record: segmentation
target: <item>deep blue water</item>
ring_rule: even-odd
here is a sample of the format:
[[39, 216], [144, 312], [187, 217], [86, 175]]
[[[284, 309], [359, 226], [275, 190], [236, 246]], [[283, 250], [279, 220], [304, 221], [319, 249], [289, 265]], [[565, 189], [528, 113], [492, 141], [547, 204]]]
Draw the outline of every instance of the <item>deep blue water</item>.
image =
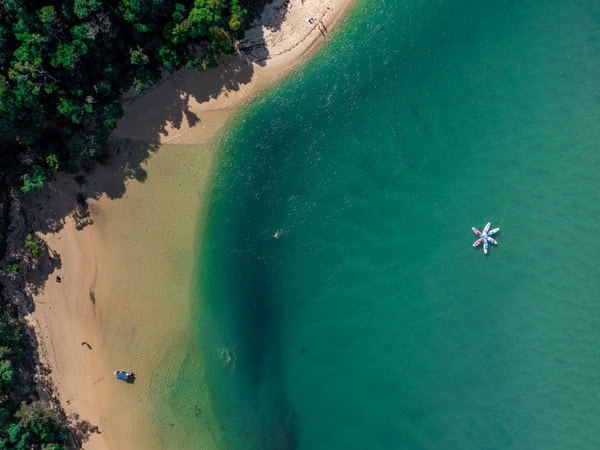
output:
[[[351, 16], [310, 63], [243, 113], [223, 142], [226, 152], [215, 178], [208, 224], [199, 253], [199, 283], [202, 301], [198, 313], [198, 341], [204, 352], [213, 404], [229, 449], [594, 449], [600, 447], [600, 275], [597, 264], [600, 168], [600, 3], [593, 1], [391, 1], [359, 2]], [[487, 256], [473, 246], [472, 226], [482, 227], [488, 221], [502, 229]]]

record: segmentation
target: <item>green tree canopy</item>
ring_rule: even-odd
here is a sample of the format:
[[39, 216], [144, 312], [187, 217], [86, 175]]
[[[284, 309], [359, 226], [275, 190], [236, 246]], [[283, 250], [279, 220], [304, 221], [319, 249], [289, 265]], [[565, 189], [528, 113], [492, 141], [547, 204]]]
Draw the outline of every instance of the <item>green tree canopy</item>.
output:
[[233, 43], [248, 22], [245, 4], [253, 4], [257, 0], [67, 0], [60, 2], [53, 0], [3, 0], [3, 12], [0, 19], [0, 143], [2, 150], [0, 157], [0, 174], [5, 187], [20, 184], [23, 191], [28, 192], [43, 185], [52, 170], [74, 170], [90, 167], [99, 156], [106, 139], [122, 114], [118, 101], [123, 93], [132, 86], [141, 91], [157, 80], [165, 69], [176, 70], [185, 67], [207, 67], [217, 63], [219, 54], [233, 51]]

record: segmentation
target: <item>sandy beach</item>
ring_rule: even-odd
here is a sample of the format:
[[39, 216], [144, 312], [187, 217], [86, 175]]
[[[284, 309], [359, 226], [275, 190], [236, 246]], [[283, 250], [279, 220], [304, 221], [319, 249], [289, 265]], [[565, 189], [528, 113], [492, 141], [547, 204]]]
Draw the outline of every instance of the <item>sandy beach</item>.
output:
[[[240, 54], [225, 57], [222, 66], [202, 72], [184, 71], [167, 76], [144, 96], [130, 95], [124, 101], [126, 114], [112, 137], [117, 154], [78, 184], [71, 176], [64, 176], [49, 185], [50, 190], [35, 198], [37, 226], [53, 257], [47, 270], [47, 281], [32, 292], [34, 303], [27, 318], [36, 331], [40, 356], [49, 371], [57, 399], [79, 429], [82, 449], [169, 448], [167, 438], [153, 428], [152, 395], [178, 376], [170, 371], [151, 378], [168, 361], [168, 367], [176, 367], [185, 352], [172, 352], [176, 348], [195, 353], [193, 338], [182, 331], [190, 317], [189, 293], [193, 282], [193, 267], [188, 266], [199, 246], [197, 230], [202, 228], [212, 172], [220, 154], [213, 142], [237, 111], [308, 58], [312, 51], [328, 40], [336, 25], [352, 5], [352, 0], [277, 0], [268, 6], [260, 19], [240, 43]], [[221, 447], [218, 428], [198, 431], [204, 449]], [[134, 384], [117, 383], [111, 372], [116, 369], [134, 370], [138, 376]], [[209, 407], [203, 409], [202, 421], [216, 424]], [[80, 201], [76, 210], [65, 207], [65, 200], [77, 197]]]

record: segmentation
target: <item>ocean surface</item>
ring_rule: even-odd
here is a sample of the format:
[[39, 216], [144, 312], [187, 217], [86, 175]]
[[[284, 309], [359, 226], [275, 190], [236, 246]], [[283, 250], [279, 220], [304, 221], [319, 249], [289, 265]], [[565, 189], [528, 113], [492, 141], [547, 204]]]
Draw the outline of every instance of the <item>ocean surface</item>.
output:
[[[184, 365], [173, 397], [185, 404], [202, 385], [216, 415], [213, 433], [225, 449], [303, 449], [600, 449], [600, 239], [600, 3], [596, 0], [479, 1], [471, 0], [359, 0], [350, 16], [311, 62], [244, 111], [221, 141], [223, 156], [214, 180], [207, 226], [199, 230], [196, 294], [198, 298], [192, 317], [199, 361]], [[472, 225], [481, 229], [488, 222], [501, 229], [488, 255], [473, 247]], [[189, 419], [189, 446], [193, 449], [194, 421]]]

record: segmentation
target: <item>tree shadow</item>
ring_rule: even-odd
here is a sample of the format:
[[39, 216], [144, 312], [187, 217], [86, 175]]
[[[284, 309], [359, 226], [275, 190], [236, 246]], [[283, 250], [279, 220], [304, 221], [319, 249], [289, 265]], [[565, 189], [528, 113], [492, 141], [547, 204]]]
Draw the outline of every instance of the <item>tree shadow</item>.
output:
[[[104, 197], [115, 199], [123, 197], [130, 182], [143, 183], [149, 178], [145, 166], [152, 154], [158, 151], [161, 140], [167, 137], [170, 129], [179, 129], [185, 124], [190, 127], [197, 127], [202, 120], [189, 107], [191, 101], [202, 103], [239, 90], [251, 81], [254, 74], [253, 62], [262, 66], [269, 57], [261, 25], [270, 30], [278, 30], [287, 13], [288, 0], [276, 0], [266, 5], [264, 0], [256, 0], [256, 8], [265, 7], [264, 14], [255, 14], [254, 26], [239, 43], [237, 54], [223, 57], [219, 67], [203, 70], [183, 70], [166, 76], [144, 94], [130, 93], [121, 98], [125, 109], [134, 105], [140, 116], [125, 115], [104, 149], [105, 162], [86, 172], [59, 175], [48, 183], [39, 191], [26, 195], [16, 191], [10, 196], [10, 218], [2, 217], [9, 225], [5, 231], [8, 236], [3, 267], [0, 271], [0, 287], [13, 308], [23, 317], [35, 309], [34, 298], [62, 265], [61, 256], [46, 246], [43, 256], [34, 257], [22, 246], [27, 233], [51, 234], [62, 230], [68, 218], [73, 218], [79, 231], [94, 222], [90, 201]], [[41, 362], [37, 337], [29, 325], [24, 330], [30, 346], [25, 378], [43, 377], [50, 397], [53, 389], [49, 378], [50, 372]], [[75, 416], [69, 418], [74, 440], [80, 444], [88, 440], [91, 433], [100, 433], [98, 427]], [[18, 262], [17, 270], [8, 270], [8, 263]], [[139, 135], [129, 126], [136, 121], [138, 124]], [[23, 398], [37, 395], [24, 389]], [[90, 290], [90, 299], [94, 302], [94, 293]], [[33, 382], [23, 385], [34, 386]]]
[[88, 441], [91, 434], [101, 434], [99, 427], [85, 420], [78, 420], [80, 419], [78, 414], [75, 413], [70, 415], [67, 419], [68, 425], [71, 432], [71, 439], [73, 444], [75, 444], [72, 448], [82, 448], [82, 444]]
[[[167, 137], [170, 129], [180, 129], [185, 122], [190, 127], [198, 126], [200, 119], [190, 108], [190, 101], [202, 103], [239, 90], [253, 78], [255, 64], [263, 64], [270, 56], [265, 44], [264, 30], [279, 31], [288, 13], [289, 0], [274, 0], [269, 3], [263, 0], [253, 2], [252, 26], [239, 42], [239, 51], [234, 55], [223, 56], [221, 65], [203, 70], [183, 70], [166, 76], [144, 94], [127, 94], [121, 100], [125, 108], [135, 105], [132, 113], [123, 117], [104, 149], [103, 163], [86, 172], [68, 174], [62, 173], [48, 183], [39, 191], [26, 195], [16, 192], [12, 193], [7, 244], [0, 278], [22, 313], [32, 312], [34, 308], [33, 297], [39, 293], [52, 274], [62, 267], [61, 257], [46, 246], [45, 255], [33, 258], [22, 246], [27, 233], [50, 234], [60, 231], [69, 217], [75, 221], [78, 231], [93, 223], [89, 200], [98, 200], [103, 197], [117, 199], [123, 197], [130, 182], [144, 183], [149, 178], [145, 166], [152, 154], [158, 151], [161, 140]], [[18, 261], [18, 270], [13, 269]], [[11, 271], [6, 268], [13, 264]]]
[[[46, 254], [32, 262], [30, 267], [28, 268], [29, 274], [25, 288], [25, 292], [31, 297], [40, 293], [40, 289], [49, 277], [49, 275], [59, 270], [62, 266], [62, 260], [60, 254], [47, 248]], [[30, 307], [29, 312], [33, 311], [33, 303]], [[56, 277], [56, 281], [60, 282], [60, 277]]]
[[[190, 102], [202, 103], [239, 91], [253, 79], [255, 64], [263, 67], [271, 56], [266, 45], [264, 29], [274, 32], [279, 31], [288, 12], [289, 0], [274, 0], [268, 4], [262, 0], [257, 0], [252, 8], [262, 13], [252, 13], [252, 26], [237, 43], [237, 52], [232, 55], [222, 55], [219, 66], [203, 70], [197, 69], [186, 69], [173, 73], [166, 73], [162, 80], [142, 94], [132, 90], [123, 96], [123, 105], [126, 111], [134, 110], [135, 114], [128, 114], [121, 120], [115, 133], [113, 141], [127, 138], [132, 141], [138, 141], [157, 145], [161, 139], [169, 138], [169, 130], [180, 130], [183, 126], [196, 127], [201, 121], [200, 117], [190, 109]], [[135, 158], [135, 151], [131, 156], [141, 162], [144, 158]], [[144, 126], [138, 126], [141, 121]]]
[[249, 60], [263, 67], [271, 56], [266, 45], [263, 27], [272, 32], [277, 32], [281, 30], [281, 26], [287, 15], [289, 8], [289, 0], [275, 0], [265, 5], [260, 15], [257, 16], [252, 23], [252, 27], [245, 33], [244, 38], [239, 41], [239, 50]]
[[[169, 129], [179, 129], [185, 124], [189, 127], [196, 127], [200, 122], [200, 117], [190, 109], [190, 102], [203, 103], [239, 90], [252, 79], [254, 71], [253, 63], [262, 64], [269, 56], [264, 40], [263, 29], [278, 31], [287, 14], [289, 0], [274, 0], [268, 3], [263, 0], [257, 0], [251, 5], [254, 11], [252, 26], [240, 42], [238, 54], [223, 56], [219, 67], [202, 70], [184, 70], [164, 76], [161, 81], [144, 93], [128, 93], [121, 99], [126, 111], [132, 110], [122, 118], [104, 150], [105, 163], [95, 167], [88, 173], [68, 175], [62, 174], [44, 187], [42, 191], [25, 196], [18, 195], [15, 207], [23, 217], [17, 221], [21, 224], [15, 227], [45, 234], [55, 233], [63, 227], [67, 217], [73, 217], [79, 230], [94, 222], [88, 202], [105, 196], [111, 199], [122, 198], [129, 182], [146, 182], [148, 174], [144, 167], [151, 155], [158, 150], [160, 142], [169, 136]], [[50, 273], [60, 267], [60, 255], [49, 255], [48, 259], [40, 263], [36, 268], [37, 272], [32, 279], [32, 292], [38, 292]], [[9, 258], [20, 250], [14, 246], [9, 251]], [[13, 213], [11, 219], [12, 224], [17, 213]], [[16, 236], [16, 242], [23, 237]], [[33, 272], [30, 266], [28, 272]]]

